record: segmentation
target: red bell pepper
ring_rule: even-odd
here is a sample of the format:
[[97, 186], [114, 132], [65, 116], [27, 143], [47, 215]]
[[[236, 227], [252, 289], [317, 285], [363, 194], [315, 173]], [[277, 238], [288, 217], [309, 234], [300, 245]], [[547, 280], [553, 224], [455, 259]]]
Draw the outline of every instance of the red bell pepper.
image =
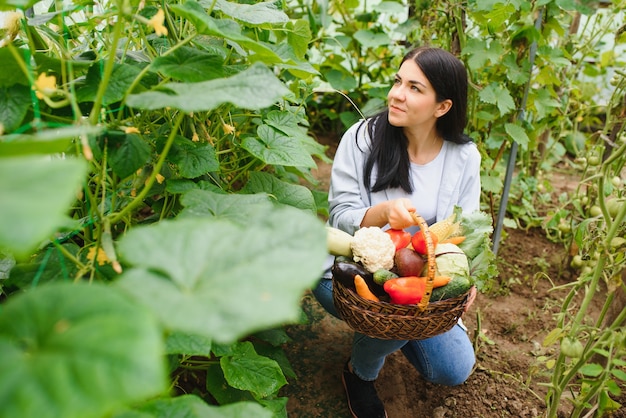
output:
[[411, 276], [407, 277], [400, 277], [391, 279], [385, 282], [383, 288], [390, 295], [391, 303], [398, 304], [416, 304], [420, 302], [425, 292], [426, 285], [426, 281], [418, 277]]

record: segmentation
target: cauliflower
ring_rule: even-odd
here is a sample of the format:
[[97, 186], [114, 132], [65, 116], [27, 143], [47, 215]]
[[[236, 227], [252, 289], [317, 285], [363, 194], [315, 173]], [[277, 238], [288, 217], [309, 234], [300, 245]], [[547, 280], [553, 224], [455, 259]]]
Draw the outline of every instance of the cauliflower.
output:
[[356, 231], [351, 245], [354, 261], [359, 262], [370, 272], [374, 272], [379, 269], [389, 269], [393, 268], [394, 264], [395, 246], [388, 234], [378, 227], [363, 227]]

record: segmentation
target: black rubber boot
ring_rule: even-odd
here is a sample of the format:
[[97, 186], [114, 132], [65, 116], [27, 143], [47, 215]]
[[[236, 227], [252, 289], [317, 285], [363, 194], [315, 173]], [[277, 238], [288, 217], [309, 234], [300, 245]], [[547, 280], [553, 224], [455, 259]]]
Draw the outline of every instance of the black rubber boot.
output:
[[343, 369], [342, 379], [348, 401], [348, 405], [353, 417], [358, 418], [387, 418], [387, 414], [374, 386], [374, 381], [364, 381], [350, 371], [348, 361]]

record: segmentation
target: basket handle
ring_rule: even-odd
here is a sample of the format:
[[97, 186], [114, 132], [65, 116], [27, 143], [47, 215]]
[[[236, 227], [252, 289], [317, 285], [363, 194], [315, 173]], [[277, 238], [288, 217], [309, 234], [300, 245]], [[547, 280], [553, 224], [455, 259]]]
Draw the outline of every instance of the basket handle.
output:
[[436, 268], [435, 247], [431, 232], [425, 219], [415, 212], [411, 212], [413, 219], [423, 233], [425, 238], [427, 249], [427, 278], [425, 291], [423, 296], [418, 305], [419, 311], [424, 311], [427, 307], [429, 303], [433, 288], [434, 280], [436, 273]]

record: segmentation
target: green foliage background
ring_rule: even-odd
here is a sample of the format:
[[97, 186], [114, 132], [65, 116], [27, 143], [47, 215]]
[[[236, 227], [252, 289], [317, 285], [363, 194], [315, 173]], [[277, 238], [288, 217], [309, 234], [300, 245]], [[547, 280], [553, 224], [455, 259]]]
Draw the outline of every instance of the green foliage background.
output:
[[[581, 258], [595, 260], [588, 236], [602, 244], [602, 270], [582, 270], [575, 289], [615, 279], [624, 267], [624, 246], [614, 239], [624, 236], [624, 127], [624, 58], [605, 46], [608, 35], [617, 46], [623, 46], [625, 30], [613, 16], [624, 16], [625, 1], [522, 0], [388, 1], [378, 2], [297, 0], [277, 2], [186, 1], [162, 3], [118, 0], [102, 4], [0, 0], [0, 9], [26, 11], [3, 30], [0, 51], [0, 267], [0, 416], [150, 417], [189, 413], [229, 416], [286, 416], [286, 400], [277, 393], [293, 374], [280, 348], [289, 341], [280, 326], [300, 320], [299, 297], [320, 278], [326, 254], [325, 237], [326, 195], [311, 173], [318, 159], [330, 163], [320, 138], [336, 140], [347, 126], [384, 105], [387, 90], [400, 58], [410, 45], [427, 43], [453, 51], [466, 63], [471, 81], [470, 133], [483, 153], [483, 207], [496, 218], [512, 142], [520, 146], [506, 224], [521, 227], [542, 226], [552, 238], [579, 245]], [[604, 373], [584, 374], [588, 388], [579, 404], [598, 403], [601, 411], [611, 411], [615, 385], [623, 340], [609, 346], [602, 332], [615, 334], [625, 314], [608, 327], [583, 323], [584, 312], [571, 321], [562, 318], [552, 343], [570, 337], [586, 341], [585, 353], [604, 350], [611, 366]], [[543, 211], [551, 184], [541, 175], [565, 162], [584, 175], [585, 188]], [[207, 400], [195, 395], [176, 396], [179, 377], [198, 366], [207, 372]], [[576, 378], [565, 373], [566, 357], [558, 357], [547, 405], [552, 408]]]

